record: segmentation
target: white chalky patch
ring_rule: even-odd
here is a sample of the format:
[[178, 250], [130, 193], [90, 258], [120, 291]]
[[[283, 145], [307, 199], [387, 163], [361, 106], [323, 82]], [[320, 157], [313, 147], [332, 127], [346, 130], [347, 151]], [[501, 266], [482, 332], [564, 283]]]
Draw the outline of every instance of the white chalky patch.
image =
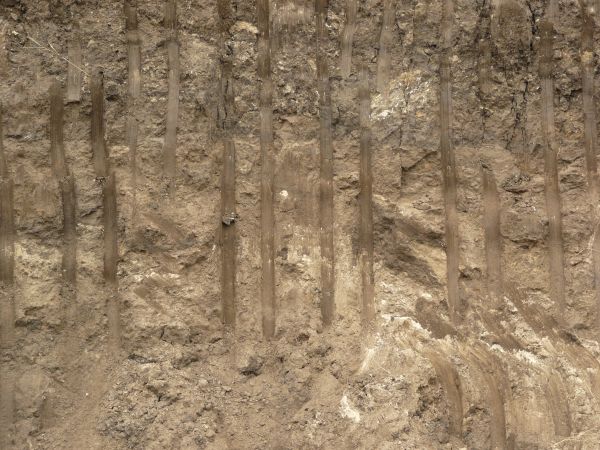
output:
[[392, 114], [392, 111], [388, 110], [384, 110], [380, 112], [377, 115], [378, 118], [385, 118]]
[[527, 351], [523, 350], [519, 350], [516, 354], [517, 358], [525, 362], [527, 362], [533, 365], [541, 365], [541, 363], [539, 359], [533, 354]]
[[344, 395], [340, 402], [340, 415], [345, 418], [349, 419], [356, 423], [360, 423], [360, 412], [354, 409], [351, 405], [346, 395]]
[[376, 349], [377, 348], [367, 348], [365, 357], [362, 362], [360, 369], [359, 368], [359, 373], [363, 373], [369, 366], [374, 355], [375, 355]]
[[496, 344], [494, 344], [490, 346], [491, 349], [495, 351], [502, 352], [500, 353], [505, 353], [505, 352], [504, 348], [500, 345]]
[[407, 322], [409, 323], [411, 327], [419, 331], [425, 331], [424, 329], [419, 322], [416, 322], [413, 318], [409, 317], [400, 317], [396, 319], [399, 323], [403, 324]]

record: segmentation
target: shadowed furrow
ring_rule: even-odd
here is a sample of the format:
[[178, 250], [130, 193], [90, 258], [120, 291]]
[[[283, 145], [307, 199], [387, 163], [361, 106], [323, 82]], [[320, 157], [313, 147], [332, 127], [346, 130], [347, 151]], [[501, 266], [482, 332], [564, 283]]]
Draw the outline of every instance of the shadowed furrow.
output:
[[327, 326], [333, 322], [335, 300], [334, 289], [335, 285], [333, 223], [333, 158], [331, 98], [329, 74], [327, 57], [323, 47], [327, 36], [327, 31], [325, 25], [327, 14], [328, 0], [316, 0], [316, 36], [317, 82], [319, 98], [319, 106], [320, 128], [319, 136], [320, 154], [320, 190], [319, 207], [320, 229], [321, 269], [321, 312], [323, 324]]
[[453, 0], [444, 0], [443, 13], [441, 28], [442, 44], [440, 59], [440, 84], [441, 164], [443, 183], [443, 192], [445, 212], [445, 225], [447, 268], [447, 289], [449, 313], [452, 322], [456, 323], [461, 321], [462, 306], [459, 294], [459, 246], [457, 200], [456, 162], [452, 140], [452, 109], [451, 86], [451, 73], [450, 56], [452, 48], [452, 25], [454, 10]]
[[539, 72], [542, 89], [541, 95], [542, 107], [542, 141], [544, 150], [545, 170], [545, 186], [546, 204], [549, 223], [549, 273], [550, 295], [559, 314], [563, 313], [565, 306], [564, 256], [562, 230], [561, 207], [558, 175], [557, 154], [557, 148], [554, 133], [554, 85], [552, 76], [553, 66], [553, 24], [547, 20], [543, 20], [539, 27], [541, 34]]
[[229, 38], [229, 31], [228, 21], [232, 16], [233, 12], [231, 8], [230, 0], [220, 0], [218, 11], [221, 36], [220, 49], [221, 53], [220, 64], [220, 100], [222, 116], [218, 118], [218, 127], [223, 147], [223, 164], [221, 178], [221, 222], [220, 226], [222, 251], [221, 256], [221, 291], [222, 317], [223, 323], [229, 326], [235, 326], [236, 306], [235, 300], [236, 292], [236, 219], [235, 178], [236, 149], [233, 136], [234, 116], [234, 104], [235, 96], [233, 88], [232, 57], [232, 52], [226, 43]]
[[352, 64], [352, 52], [354, 36], [356, 29], [357, 12], [358, 6], [357, 0], [346, 0], [346, 20], [342, 34], [341, 41], [341, 51], [340, 68], [342, 76], [346, 78], [350, 76]]
[[273, 143], [273, 113], [272, 109], [273, 85], [271, 71], [270, 9], [269, 0], [258, 0], [257, 9], [259, 30], [258, 47], [258, 74], [261, 81], [259, 98], [260, 112], [261, 185], [261, 256], [262, 272], [261, 287], [262, 309], [262, 323], [263, 335], [268, 339], [273, 338], [275, 331], [275, 276], [273, 187], [274, 174]]
[[371, 127], [370, 118], [371, 106], [368, 68], [363, 66], [360, 73], [359, 96], [360, 142], [360, 191], [359, 198], [360, 220], [360, 265], [362, 284], [362, 311], [363, 319], [367, 325], [372, 323], [375, 316], [374, 293], [373, 254], [374, 253], [373, 232], [372, 189], [373, 180], [372, 169]]

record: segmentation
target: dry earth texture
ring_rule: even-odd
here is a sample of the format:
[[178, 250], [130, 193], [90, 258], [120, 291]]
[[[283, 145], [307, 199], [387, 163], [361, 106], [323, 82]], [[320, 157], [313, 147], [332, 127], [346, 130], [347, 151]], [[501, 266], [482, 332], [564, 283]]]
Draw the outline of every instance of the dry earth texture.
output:
[[589, 0], [0, 0], [0, 101], [2, 105], [0, 167], [0, 449], [600, 449], [600, 187], [597, 170], [598, 2]]

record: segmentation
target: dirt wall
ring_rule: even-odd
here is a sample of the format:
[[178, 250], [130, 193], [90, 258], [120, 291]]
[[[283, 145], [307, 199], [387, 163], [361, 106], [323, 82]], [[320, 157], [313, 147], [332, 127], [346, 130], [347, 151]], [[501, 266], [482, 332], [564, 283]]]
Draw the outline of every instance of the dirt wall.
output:
[[[600, 438], [600, 369], [593, 253], [596, 205], [589, 198], [585, 126], [590, 116], [589, 79], [582, 89], [582, 54], [597, 84], [597, 37], [581, 52], [582, 9], [576, 0], [560, 0], [554, 5], [532, 0], [469, 1], [405, 0], [328, 1], [319, 34], [313, 1], [281, 0], [259, 3], [270, 6], [271, 74], [259, 74], [257, 1], [177, 0], [176, 33], [171, 12], [165, 24], [166, 1], [137, 0], [137, 29], [128, 11], [129, 34], [123, 2], [110, 0], [0, 0], [0, 92], [7, 173], [2, 175], [2, 228], [9, 227], [8, 184], [14, 197], [14, 253], [11, 236], [0, 236], [2, 255], [14, 256], [14, 283], [3, 279], [1, 335], [5, 337], [0, 362], [1, 448], [116, 449], [288, 449], [596, 448]], [[268, 121], [272, 104], [273, 224], [275, 325], [273, 339], [264, 339], [261, 280], [261, 118]], [[372, 185], [372, 210], [374, 312], [373, 327], [362, 327], [360, 167], [361, 138], [369, 135]], [[76, 82], [81, 75], [81, 101], [71, 89], [63, 110], [65, 164], [74, 178], [75, 194], [65, 195], [51, 165], [50, 89], [57, 79], [65, 89]], [[441, 149], [451, 148], [456, 172], [454, 269], [459, 309], [448, 309], [446, 212]], [[104, 115], [108, 179], [94, 171], [92, 134], [92, 79], [101, 70], [104, 80]], [[323, 150], [331, 149], [333, 208], [324, 234], [333, 233], [333, 270], [323, 293], [323, 199]], [[545, 193], [548, 149], [555, 152], [560, 217], [549, 218]], [[553, 301], [550, 246], [562, 245], [564, 256], [564, 307]], [[540, 20], [553, 16], [551, 71], [540, 71]], [[360, 114], [360, 68], [367, 67], [371, 115]], [[65, 284], [62, 255], [75, 240], [77, 272]], [[115, 281], [103, 277], [106, 246], [118, 255]], [[106, 182], [115, 182], [116, 214], [104, 219]], [[334, 300], [330, 327], [322, 324], [322, 298]], [[131, 90], [129, 68], [140, 56], [140, 85]], [[65, 239], [63, 219], [75, 214], [76, 230]], [[228, 326], [223, 325], [222, 286], [227, 286], [228, 304]], [[272, 99], [261, 98], [261, 85], [272, 80]], [[68, 63], [80, 40], [81, 64]], [[63, 198], [74, 199], [67, 214], [63, 212]], [[222, 209], [222, 189], [227, 189], [227, 209]], [[236, 272], [223, 283], [222, 269]], [[119, 324], [119, 340], [115, 345], [114, 322]], [[562, 232], [549, 225], [561, 220]], [[446, 63], [449, 77], [439, 77]]]

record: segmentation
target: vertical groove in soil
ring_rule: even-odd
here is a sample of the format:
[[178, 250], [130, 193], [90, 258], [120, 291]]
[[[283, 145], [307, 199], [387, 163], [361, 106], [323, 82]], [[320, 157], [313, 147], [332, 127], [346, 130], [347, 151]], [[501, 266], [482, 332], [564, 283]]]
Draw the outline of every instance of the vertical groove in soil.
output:
[[359, 234], [360, 248], [360, 265], [362, 284], [362, 309], [363, 319], [367, 325], [371, 324], [375, 316], [373, 259], [374, 255], [373, 230], [372, 189], [373, 180], [372, 169], [372, 142], [370, 117], [371, 103], [369, 85], [369, 74], [367, 66], [363, 65], [360, 72], [359, 95], [360, 146], [360, 168], [359, 181], [360, 189], [359, 200], [360, 222]]
[[258, 75], [261, 83], [259, 96], [260, 118], [261, 179], [261, 255], [262, 273], [261, 288], [262, 310], [262, 324], [263, 334], [267, 339], [272, 338], [275, 332], [275, 281], [274, 236], [273, 181], [274, 180], [273, 113], [272, 109], [273, 87], [271, 68], [270, 10], [270, 0], [257, 0], [257, 9], [259, 35], [258, 42]]
[[328, 6], [328, 0], [317, 0], [315, 4], [316, 8], [316, 43], [317, 77], [319, 101], [320, 130], [319, 135], [320, 157], [320, 187], [319, 208], [321, 263], [321, 312], [323, 324], [327, 326], [333, 322], [335, 299], [334, 239], [333, 234], [334, 229], [333, 202], [333, 157], [331, 95], [328, 64], [324, 47], [327, 36], [326, 21]]
[[559, 187], [557, 154], [557, 146], [554, 133], [554, 110], [553, 103], [554, 99], [553, 66], [553, 24], [547, 20], [543, 20], [539, 26], [541, 35], [540, 44], [540, 53], [539, 71], [541, 86], [542, 116], [542, 140], [544, 151], [544, 158], [545, 192], [547, 213], [549, 222], [549, 274], [550, 294], [559, 315], [564, 311], [565, 303], [564, 253], [563, 246], [560, 192]]
[[454, 9], [453, 0], [445, 0], [443, 6], [443, 12], [441, 28], [440, 82], [441, 165], [443, 182], [443, 192], [445, 212], [445, 227], [447, 266], [447, 291], [449, 312], [451, 321], [455, 323], [459, 322], [462, 310], [459, 289], [459, 245], [457, 199], [457, 187], [455, 153], [452, 141], [452, 109], [451, 86], [451, 71], [452, 33]]

